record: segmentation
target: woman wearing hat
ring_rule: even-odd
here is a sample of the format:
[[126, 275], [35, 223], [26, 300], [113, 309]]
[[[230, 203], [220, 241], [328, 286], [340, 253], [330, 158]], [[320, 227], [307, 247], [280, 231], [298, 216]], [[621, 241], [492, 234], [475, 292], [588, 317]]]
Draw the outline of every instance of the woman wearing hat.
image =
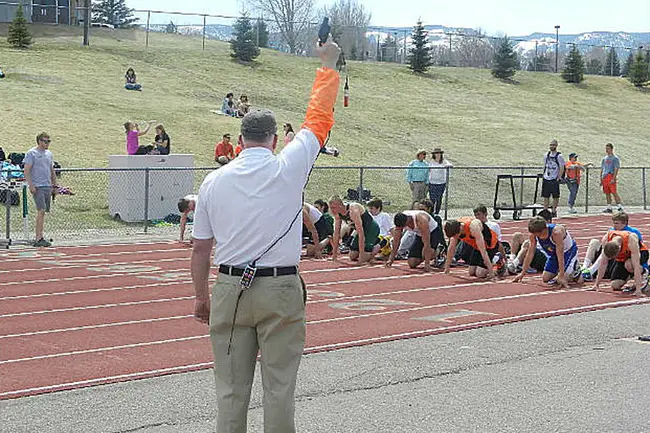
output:
[[434, 206], [433, 211], [436, 215], [440, 213], [442, 203], [442, 199], [445, 191], [448, 178], [447, 174], [448, 172], [447, 167], [454, 167], [444, 156], [444, 152], [441, 148], [435, 147], [432, 152], [432, 160], [429, 164], [430, 169], [428, 179], [428, 186], [430, 198]]
[[427, 151], [421, 148], [416, 154], [416, 159], [409, 163], [406, 175], [406, 179], [411, 189], [413, 203], [418, 202], [426, 197], [428, 179], [429, 175], [428, 170], [429, 166], [425, 160]]

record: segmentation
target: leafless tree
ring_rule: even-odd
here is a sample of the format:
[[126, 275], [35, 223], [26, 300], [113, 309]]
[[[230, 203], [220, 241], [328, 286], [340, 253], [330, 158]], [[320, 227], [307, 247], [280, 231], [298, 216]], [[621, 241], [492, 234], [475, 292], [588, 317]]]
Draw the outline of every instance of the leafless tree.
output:
[[457, 62], [458, 66], [468, 67], [485, 68], [489, 68], [494, 54], [495, 48], [491, 39], [485, 37], [479, 28], [474, 35], [464, 35], [455, 37], [453, 46], [454, 56]]
[[332, 35], [334, 39], [341, 47], [347, 58], [354, 60], [358, 59], [363, 60], [368, 47], [365, 35], [372, 15], [356, 0], [337, 0], [334, 4], [322, 8], [319, 15], [329, 17], [332, 25]]
[[290, 53], [299, 53], [305, 48], [302, 46], [305, 42], [304, 34], [312, 27], [314, 6], [314, 0], [251, 0], [247, 5], [251, 7], [257, 12], [267, 17], [272, 17], [276, 27], [281, 35], [283, 42], [288, 46]]

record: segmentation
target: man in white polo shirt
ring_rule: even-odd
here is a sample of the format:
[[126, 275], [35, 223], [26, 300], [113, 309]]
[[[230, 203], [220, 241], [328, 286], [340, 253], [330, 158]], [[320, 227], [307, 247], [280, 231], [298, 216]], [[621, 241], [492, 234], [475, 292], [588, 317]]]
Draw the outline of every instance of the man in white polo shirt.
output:
[[[194, 315], [198, 320], [209, 325], [214, 358], [218, 409], [217, 433], [246, 433], [247, 415], [257, 355], [259, 349], [264, 393], [264, 432], [269, 433], [295, 433], [294, 412], [294, 396], [297, 373], [304, 347], [305, 335], [305, 307], [304, 288], [297, 271], [301, 250], [303, 189], [313, 165], [334, 123], [333, 112], [340, 80], [335, 66], [341, 50], [330, 39], [317, 50], [323, 66], [317, 72], [304, 124], [293, 140], [276, 157], [273, 153], [277, 143], [277, 126], [273, 113], [267, 110], [251, 111], [243, 118], [241, 128], [243, 149], [238, 158], [207, 176], [199, 191], [193, 230], [194, 244], [191, 267], [196, 296]], [[208, 282], [213, 239], [217, 242], [213, 261], [218, 266], [219, 274], [210, 299]]]

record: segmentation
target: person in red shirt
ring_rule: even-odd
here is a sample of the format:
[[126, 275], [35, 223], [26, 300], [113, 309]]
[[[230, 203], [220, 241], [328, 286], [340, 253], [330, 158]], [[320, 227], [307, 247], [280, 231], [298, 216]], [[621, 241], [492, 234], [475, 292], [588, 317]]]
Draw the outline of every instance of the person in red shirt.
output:
[[571, 153], [569, 156], [569, 160], [565, 165], [565, 179], [569, 192], [568, 204], [569, 208], [569, 213], [574, 214], [578, 212], [574, 207], [580, 184], [582, 171], [584, 171], [586, 167], [593, 166], [593, 164], [589, 163], [585, 165], [577, 161], [578, 157], [577, 153]]
[[231, 139], [231, 135], [227, 133], [222, 136], [222, 141], [218, 143], [215, 148], [215, 162], [224, 165], [232, 161], [235, 157], [235, 153], [232, 145], [230, 141]]

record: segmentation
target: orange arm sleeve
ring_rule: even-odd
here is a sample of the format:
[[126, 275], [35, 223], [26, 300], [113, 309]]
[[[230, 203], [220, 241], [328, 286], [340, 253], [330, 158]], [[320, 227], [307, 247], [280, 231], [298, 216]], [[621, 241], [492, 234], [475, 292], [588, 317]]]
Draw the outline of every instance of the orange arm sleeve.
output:
[[327, 139], [329, 133], [334, 124], [334, 109], [339, 87], [339, 75], [335, 70], [327, 68], [319, 68], [316, 74], [316, 78], [313, 85], [310, 100], [307, 111], [305, 121], [302, 126], [313, 132], [319, 140], [321, 147], [323, 147]]

